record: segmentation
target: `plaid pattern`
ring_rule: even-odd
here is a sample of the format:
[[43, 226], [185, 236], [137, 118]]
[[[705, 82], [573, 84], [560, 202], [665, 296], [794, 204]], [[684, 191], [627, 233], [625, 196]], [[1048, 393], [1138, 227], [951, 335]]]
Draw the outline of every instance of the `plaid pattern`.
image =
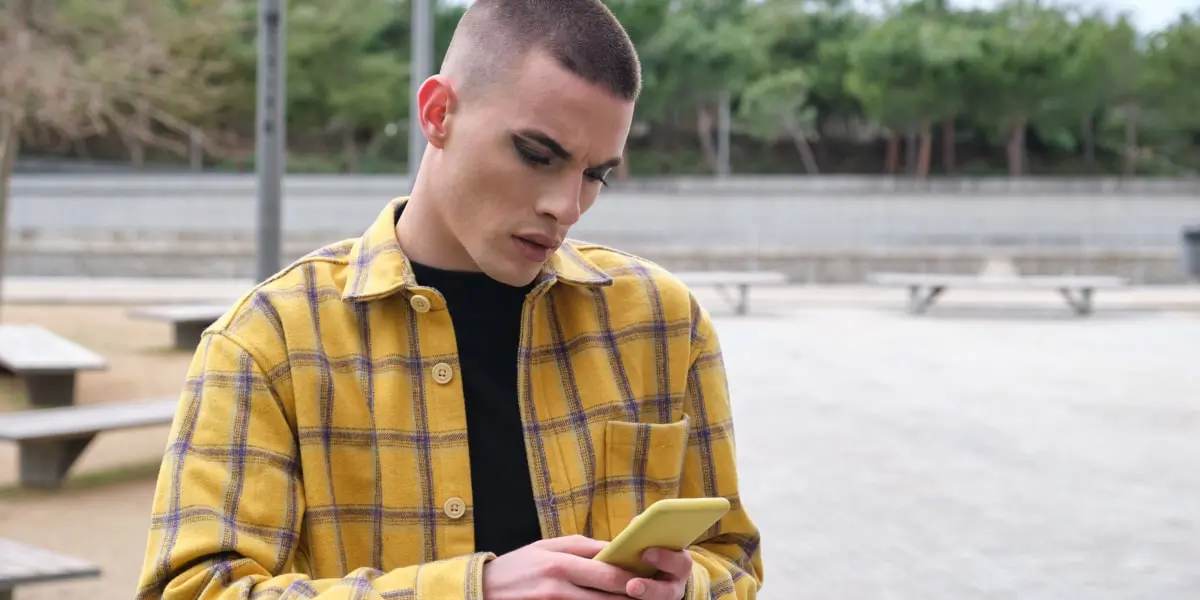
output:
[[[482, 567], [493, 555], [475, 551], [465, 414], [450, 317], [438, 292], [417, 285], [410, 265], [395, 240], [392, 217], [398, 199], [389, 204], [363, 236], [318, 250], [252, 290], [206, 332], [190, 367], [157, 486], [138, 598], [412, 598], [481, 600]], [[753, 599], [763, 579], [759, 533], [740, 503], [729, 398], [719, 347], [709, 316], [675, 278], [647, 261], [593, 245], [570, 241], [552, 257], [525, 305], [519, 363], [519, 392], [531, 475], [544, 538], [578, 533], [607, 541], [652, 501], [676, 496], [725, 496], [735, 508], [692, 549], [696, 564], [688, 588], [688, 599]]]

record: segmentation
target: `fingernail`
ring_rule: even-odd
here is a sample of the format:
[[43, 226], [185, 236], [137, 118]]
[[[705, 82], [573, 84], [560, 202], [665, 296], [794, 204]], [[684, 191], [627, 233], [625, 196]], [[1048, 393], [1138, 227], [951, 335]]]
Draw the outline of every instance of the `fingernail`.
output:
[[632, 587], [632, 596], [640, 597], [645, 591], [645, 584], [637, 580]]
[[652, 562], [658, 560], [659, 556], [658, 550], [654, 549], [650, 549], [645, 552], [644, 556], [645, 560]]

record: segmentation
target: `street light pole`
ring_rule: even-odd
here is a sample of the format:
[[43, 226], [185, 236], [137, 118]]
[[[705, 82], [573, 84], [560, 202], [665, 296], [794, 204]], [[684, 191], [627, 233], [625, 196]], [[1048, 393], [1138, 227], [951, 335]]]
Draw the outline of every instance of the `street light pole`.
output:
[[412, 40], [410, 73], [409, 156], [408, 162], [410, 181], [410, 186], [415, 185], [415, 179], [427, 142], [420, 125], [418, 102], [417, 98], [419, 90], [424, 81], [433, 74], [434, 47], [433, 18], [434, 0], [411, 0], [412, 19], [411, 42]]
[[257, 83], [256, 169], [258, 177], [258, 221], [256, 278], [261, 282], [281, 269], [281, 212], [282, 180], [286, 167], [286, 25], [285, 0], [259, 0]]

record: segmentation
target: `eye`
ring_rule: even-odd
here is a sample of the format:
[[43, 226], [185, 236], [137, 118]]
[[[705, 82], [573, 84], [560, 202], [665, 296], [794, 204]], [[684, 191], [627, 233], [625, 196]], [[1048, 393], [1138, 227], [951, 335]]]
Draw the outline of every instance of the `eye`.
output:
[[607, 178], [612, 169], [606, 169], [602, 172], [592, 171], [585, 171], [585, 176], [589, 179], [600, 183], [606, 187], [608, 184]]
[[551, 164], [551, 158], [530, 148], [519, 143], [514, 143], [514, 147], [519, 157], [528, 164], [538, 166], [544, 166]]

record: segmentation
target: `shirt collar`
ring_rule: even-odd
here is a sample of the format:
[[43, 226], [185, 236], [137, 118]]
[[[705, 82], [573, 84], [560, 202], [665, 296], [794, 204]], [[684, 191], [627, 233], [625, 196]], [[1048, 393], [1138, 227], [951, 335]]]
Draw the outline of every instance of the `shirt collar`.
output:
[[[396, 209], [409, 200], [407, 196], [392, 200], [379, 214], [376, 220], [353, 245], [348, 256], [349, 274], [343, 287], [342, 299], [352, 301], [366, 301], [388, 296], [398, 291], [419, 287], [410, 261], [401, 249], [395, 233], [394, 218]], [[574, 240], [567, 239], [553, 254], [535, 281], [539, 284], [559, 282], [586, 287], [609, 286], [613, 279], [580, 252]]]

